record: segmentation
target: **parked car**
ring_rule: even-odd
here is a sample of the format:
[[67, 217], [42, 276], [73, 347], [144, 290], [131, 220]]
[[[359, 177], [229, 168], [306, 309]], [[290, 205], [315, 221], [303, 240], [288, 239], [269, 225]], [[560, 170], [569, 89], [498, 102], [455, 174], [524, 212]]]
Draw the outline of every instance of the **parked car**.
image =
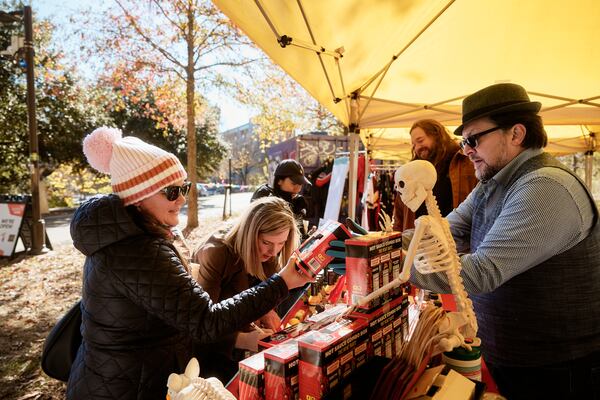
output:
[[204, 197], [209, 195], [209, 192], [204, 184], [198, 183], [197, 186], [198, 196], [200, 197]]
[[209, 196], [216, 194], [216, 184], [212, 183], [202, 183], [202, 184], [206, 190]]

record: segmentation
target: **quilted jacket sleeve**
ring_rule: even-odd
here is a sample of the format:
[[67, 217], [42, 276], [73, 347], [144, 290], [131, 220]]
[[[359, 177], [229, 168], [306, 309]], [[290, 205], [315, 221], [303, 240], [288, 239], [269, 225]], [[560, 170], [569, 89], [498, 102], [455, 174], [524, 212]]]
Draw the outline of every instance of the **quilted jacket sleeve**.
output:
[[[106, 249], [104, 256], [110, 258], [110, 262], [99, 263], [99, 268], [107, 268], [106, 274], [112, 282], [116, 290], [152, 315], [181, 331], [188, 332], [192, 337], [201, 342], [215, 342], [224, 335], [239, 330], [245, 325], [265, 314], [279, 303], [288, 293], [287, 286], [280, 276], [274, 275], [263, 283], [219, 303], [213, 303], [208, 294], [189, 276], [173, 248], [166, 242], [150, 238], [141, 241], [139, 237], [134, 243], [121, 242]], [[135, 251], [133, 247], [144, 251]]]

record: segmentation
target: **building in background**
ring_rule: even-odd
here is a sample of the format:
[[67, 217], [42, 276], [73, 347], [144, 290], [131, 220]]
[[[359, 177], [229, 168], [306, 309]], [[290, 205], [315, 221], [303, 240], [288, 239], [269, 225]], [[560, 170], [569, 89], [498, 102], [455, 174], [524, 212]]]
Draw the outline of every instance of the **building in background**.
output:
[[[219, 134], [221, 138], [230, 148], [232, 184], [244, 186], [264, 183], [265, 176], [266, 154], [260, 147], [260, 143], [254, 132], [253, 123], [249, 123], [230, 129]], [[223, 159], [220, 172], [224, 179], [228, 178], [229, 159]]]
[[269, 178], [272, 179], [274, 171], [279, 161], [289, 158], [299, 161], [304, 168], [307, 174], [318, 168], [327, 160], [333, 160], [337, 154], [347, 152], [348, 144], [346, 136], [330, 136], [325, 132], [312, 132], [307, 134], [302, 134], [271, 146], [267, 151], [267, 155], [269, 163]]
[[[348, 144], [346, 136], [331, 136], [324, 132], [312, 132], [305, 134], [300, 134], [278, 143], [273, 144], [264, 151], [261, 148], [259, 139], [254, 131], [253, 123], [248, 123], [220, 133], [221, 138], [230, 147], [232, 184], [237, 185], [255, 185], [267, 182], [272, 183], [274, 170], [281, 160], [291, 158], [300, 162], [308, 174], [319, 168], [327, 161], [332, 161], [343, 152], [347, 154]], [[228, 176], [228, 159], [224, 159], [220, 171], [222, 178], [226, 180]]]
[[[267, 150], [269, 178], [269, 182], [273, 182], [273, 177], [275, 169], [281, 160], [290, 158], [299, 161], [304, 168], [306, 175], [313, 184], [311, 187], [304, 187], [303, 194], [308, 204], [307, 217], [311, 225], [318, 225], [319, 221], [323, 216], [328, 196], [330, 179], [334, 160], [339, 157], [348, 156], [348, 136], [331, 136], [324, 132], [310, 132], [312, 133], [298, 135], [292, 138], [273, 145]], [[345, 188], [341, 201], [341, 220], [345, 218], [347, 206], [347, 188]]]

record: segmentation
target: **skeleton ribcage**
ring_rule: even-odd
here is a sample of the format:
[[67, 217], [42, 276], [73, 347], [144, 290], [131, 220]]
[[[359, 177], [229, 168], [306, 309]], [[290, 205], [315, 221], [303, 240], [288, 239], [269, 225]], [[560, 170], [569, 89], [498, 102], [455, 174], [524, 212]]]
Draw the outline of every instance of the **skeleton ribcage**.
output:
[[450, 252], [449, 244], [445, 237], [443, 229], [436, 220], [431, 217], [426, 215], [421, 217], [416, 221], [416, 225], [419, 224], [424, 225], [424, 231], [423, 236], [417, 247], [414, 263], [415, 267], [420, 273], [425, 274], [447, 271], [452, 267], [453, 258]]

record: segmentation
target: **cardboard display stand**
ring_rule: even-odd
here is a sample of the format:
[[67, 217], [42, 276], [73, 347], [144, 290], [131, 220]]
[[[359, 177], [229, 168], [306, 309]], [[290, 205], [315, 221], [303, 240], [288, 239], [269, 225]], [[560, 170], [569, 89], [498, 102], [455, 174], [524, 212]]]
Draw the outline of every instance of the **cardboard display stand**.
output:
[[[0, 195], [0, 256], [7, 257], [14, 257], [18, 239], [21, 239], [25, 252], [32, 248], [32, 238], [33, 228], [31, 196], [27, 195]], [[47, 248], [52, 249], [50, 241], [46, 232], [45, 240]]]
[[349, 157], [341, 157], [336, 159], [335, 159], [333, 167], [331, 179], [325, 208], [324, 215], [319, 224], [321, 226], [326, 221], [337, 221], [339, 218], [345, 183], [348, 175], [349, 165]]

